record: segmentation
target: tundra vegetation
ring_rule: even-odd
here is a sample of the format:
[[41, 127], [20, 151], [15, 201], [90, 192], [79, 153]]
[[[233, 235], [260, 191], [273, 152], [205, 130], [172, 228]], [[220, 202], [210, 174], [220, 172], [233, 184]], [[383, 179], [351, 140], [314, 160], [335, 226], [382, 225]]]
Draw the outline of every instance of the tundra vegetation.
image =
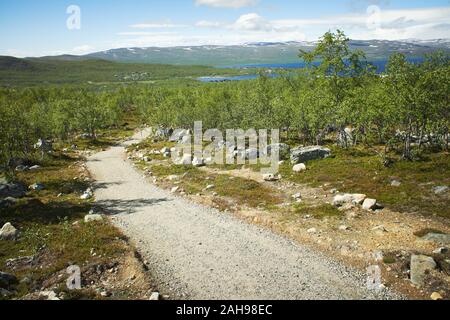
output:
[[[0, 269], [20, 249], [31, 255], [41, 252], [36, 246], [47, 248], [46, 257], [56, 262], [34, 277], [40, 282], [43, 274], [63, 268], [62, 257], [77, 262], [88, 258], [91, 248], [95, 247], [106, 256], [110, 255], [107, 244], [117, 242], [121, 234], [106, 225], [89, 226], [81, 224], [79, 228], [88, 236], [69, 243], [67, 230], [92, 205], [79, 203], [79, 196], [87, 186], [75, 183], [77, 175], [70, 165], [80, 160], [74, 151], [107, 147], [128, 135], [139, 126], [192, 129], [195, 121], [203, 121], [203, 129], [281, 129], [281, 141], [293, 147], [301, 145], [323, 145], [332, 149], [333, 157], [308, 163], [308, 172], [293, 175], [291, 165], [285, 162], [279, 172], [288, 180], [315, 186], [324, 185], [346, 192], [367, 193], [396, 210], [450, 218], [449, 197], [433, 192], [433, 187], [450, 186], [450, 162], [448, 156], [450, 120], [450, 68], [448, 52], [437, 51], [425, 56], [423, 63], [412, 63], [402, 54], [391, 55], [386, 73], [377, 75], [362, 51], [350, 51], [348, 38], [341, 31], [325, 34], [314, 50], [298, 53], [308, 67], [297, 71], [276, 71], [281, 77], [271, 78], [268, 70], [261, 70], [258, 80], [217, 83], [201, 83], [185, 79], [188, 71], [182, 69], [183, 81], [152, 83], [109, 80], [115, 65], [104, 62], [108, 76], [97, 78], [103, 85], [88, 85], [76, 78], [59, 86], [53, 79], [65, 71], [52, 71], [50, 85], [24, 87], [20, 77], [0, 90], [0, 179], [17, 180], [30, 184], [41, 181], [46, 187], [44, 192], [33, 191], [27, 198], [38, 198], [39, 202], [20, 201], [14, 209], [0, 209], [0, 224], [10, 221], [25, 230], [25, 242], [0, 242]], [[212, 180], [219, 195], [236, 198], [254, 208], [263, 201], [268, 209], [281, 203], [269, 190], [255, 182], [230, 178], [224, 174], [214, 176]], [[206, 174], [193, 167], [168, 168], [163, 166], [154, 166], [155, 173], [164, 176], [189, 172], [187, 191], [200, 192]], [[39, 164], [45, 167], [40, 176], [30, 172], [17, 172], [17, 166], [24, 164]], [[38, 140], [53, 142], [54, 152], [44, 154], [34, 147]], [[313, 211], [314, 216], [333, 216], [340, 213], [334, 208], [326, 206]], [[28, 62], [16, 68], [29, 68], [34, 77], [40, 74], [39, 67]], [[169, 146], [166, 141], [156, 141], [147, 146], [157, 149]], [[155, 68], [165, 76], [177, 73], [177, 67], [168, 69]], [[51, 240], [39, 235], [54, 232], [59, 238]], [[392, 192], [391, 183], [399, 180], [398, 192]], [[193, 75], [212, 70], [196, 67]], [[312, 211], [302, 205], [298, 205], [298, 212]], [[68, 63], [71, 67], [85, 64], [81, 62]], [[41, 241], [28, 248], [28, 241]], [[223, 166], [224, 171], [240, 166]], [[99, 241], [92, 234], [102, 235]], [[22, 285], [22, 293], [29, 289]]]

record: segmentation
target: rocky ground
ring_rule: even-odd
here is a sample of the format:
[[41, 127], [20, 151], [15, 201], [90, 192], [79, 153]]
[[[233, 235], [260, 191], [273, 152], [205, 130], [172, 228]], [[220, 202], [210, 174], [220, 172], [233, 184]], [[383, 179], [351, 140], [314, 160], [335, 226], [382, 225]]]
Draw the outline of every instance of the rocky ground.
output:
[[[173, 144], [165, 143], [168, 147], [158, 150], [162, 143], [158, 142], [129, 149], [130, 158], [135, 159], [137, 165], [153, 183], [191, 201], [219, 209], [246, 221], [265, 227], [296, 240], [300, 243], [307, 244], [347, 264], [363, 270], [372, 265], [374, 255], [382, 271], [383, 285], [394, 288], [412, 298], [425, 299], [450, 299], [449, 254], [448, 250], [450, 227], [447, 219], [434, 216], [425, 217], [416, 213], [397, 212], [387, 207], [383, 208], [376, 200], [364, 195], [354, 195], [342, 193], [326, 184], [316, 187], [306, 184], [293, 183], [287, 179], [264, 176], [250, 166], [235, 168], [219, 168], [196, 163], [199, 172], [194, 179], [190, 170], [173, 169], [168, 154]], [[278, 201], [270, 206], [266, 204], [254, 205], [250, 202], [246, 203], [239, 198], [222, 191], [223, 187], [214, 184], [218, 177], [224, 176], [256, 182], [261, 188], [271, 189], [271, 195], [278, 197]], [[294, 174], [299, 175], [308, 168], [302, 164], [301, 168], [293, 166]]]

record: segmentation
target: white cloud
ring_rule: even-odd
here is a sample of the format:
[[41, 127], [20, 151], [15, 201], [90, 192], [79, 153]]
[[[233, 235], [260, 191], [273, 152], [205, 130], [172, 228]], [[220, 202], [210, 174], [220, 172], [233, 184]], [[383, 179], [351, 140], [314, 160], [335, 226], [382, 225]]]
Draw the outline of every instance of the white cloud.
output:
[[220, 22], [214, 21], [213, 21], [202, 20], [195, 23], [195, 26], [201, 28], [219, 28], [225, 25], [225, 24]]
[[231, 26], [230, 26], [232, 29], [244, 31], [269, 31], [273, 30], [273, 25], [267, 20], [259, 15], [255, 13], [249, 13], [251, 14], [247, 14], [240, 16], [238, 20]]
[[195, 2], [197, 6], [204, 5], [219, 8], [232, 8], [236, 9], [246, 7], [253, 6], [257, 4], [258, 0], [196, 0]]
[[173, 28], [182, 28], [187, 27], [187, 25], [179, 24], [175, 24], [169, 21], [164, 21], [166, 22], [152, 22], [135, 24], [131, 25], [130, 28], [139, 29], [154, 29]]

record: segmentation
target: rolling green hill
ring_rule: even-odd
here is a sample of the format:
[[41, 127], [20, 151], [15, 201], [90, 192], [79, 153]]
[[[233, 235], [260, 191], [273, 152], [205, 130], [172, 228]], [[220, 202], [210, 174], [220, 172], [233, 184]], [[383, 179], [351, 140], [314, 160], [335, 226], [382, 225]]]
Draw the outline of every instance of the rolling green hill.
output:
[[12, 57], [0, 56], [0, 86], [25, 86], [59, 84], [86, 84], [119, 83], [148, 82], [171, 79], [174, 80], [187, 80], [201, 76], [210, 76], [226, 74], [234, 74], [238, 71], [232, 70], [220, 70], [208, 67], [200, 66], [181, 66], [146, 64], [118, 63], [99, 59], [77, 58], [62, 57], [33, 58], [21, 59]]

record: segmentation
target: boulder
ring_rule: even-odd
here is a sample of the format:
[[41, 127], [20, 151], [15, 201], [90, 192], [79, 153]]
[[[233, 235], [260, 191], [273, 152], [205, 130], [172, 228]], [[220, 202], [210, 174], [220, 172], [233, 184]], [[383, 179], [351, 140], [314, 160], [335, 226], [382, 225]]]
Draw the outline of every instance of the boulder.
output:
[[0, 288], [9, 288], [9, 286], [18, 282], [18, 279], [13, 275], [5, 272], [1, 272], [0, 270]]
[[344, 204], [348, 204], [361, 205], [364, 201], [366, 199], [366, 195], [362, 194], [340, 194], [335, 196], [332, 202], [333, 206], [340, 207], [344, 205]]
[[192, 162], [192, 165], [195, 167], [200, 167], [205, 166], [205, 161], [203, 159], [196, 157], [195, 156]]
[[428, 256], [422, 255], [412, 255], [410, 265], [410, 279], [413, 284], [420, 287], [424, 285], [425, 277], [432, 270], [436, 269], [437, 265], [433, 258]]
[[276, 143], [278, 144], [272, 144], [267, 147], [267, 154], [268, 156], [272, 156], [273, 152], [274, 152], [278, 151], [280, 160], [288, 160], [290, 156], [290, 146], [286, 144], [280, 143]]
[[363, 209], [366, 210], [370, 211], [376, 209], [377, 205], [377, 200], [368, 198], [366, 198], [363, 203], [362, 206]]
[[18, 200], [16, 198], [10, 197], [8, 197], [0, 201], [0, 208], [8, 208], [15, 205], [16, 204]]
[[298, 173], [302, 172], [307, 170], [306, 165], [302, 163], [298, 164], [296, 164], [293, 168], [293, 172]]
[[84, 222], [86, 223], [95, 222], [99, 222], [103, 221], [103, 216], [99, 214], [89, 214], [84, 217]]
[[5, 198], [9, 197], [20, 198], [25, 196], [26, 194], [26, 188], [23, 184], [19, 183], [0, 183], [0, 198]]
[[0, 240], [16, 240], [19, 234], [19, 231], [10, 223], [8, 222], [3, 225], [3, 226], [0, 230]]
[[329, 157], [331, 154], [331, 150], [327, 148], [325, 148], [318, 146], [312, 146], [308, 147], [304, 147], [292, 149], [290, 153], [291, 162], [296, 164], [300, 163], [304, 163], [308, 161], [322, 159]]
[[431, 233], [429, 233], [422, 237], [423, 240], [435, 242], [435, 243], [439, 243], [445, 245], [450, 245], [450, 234]]
[[250, 148], [245, 150], [245, 159], [248, 160], [257, 160], [259, 155], [259, 152], [257, 148]]
[[437, 186], [433, 188], [433, 192], [437, 195], [443, 194], [449, 191], [449, 187], [447, 186]]

